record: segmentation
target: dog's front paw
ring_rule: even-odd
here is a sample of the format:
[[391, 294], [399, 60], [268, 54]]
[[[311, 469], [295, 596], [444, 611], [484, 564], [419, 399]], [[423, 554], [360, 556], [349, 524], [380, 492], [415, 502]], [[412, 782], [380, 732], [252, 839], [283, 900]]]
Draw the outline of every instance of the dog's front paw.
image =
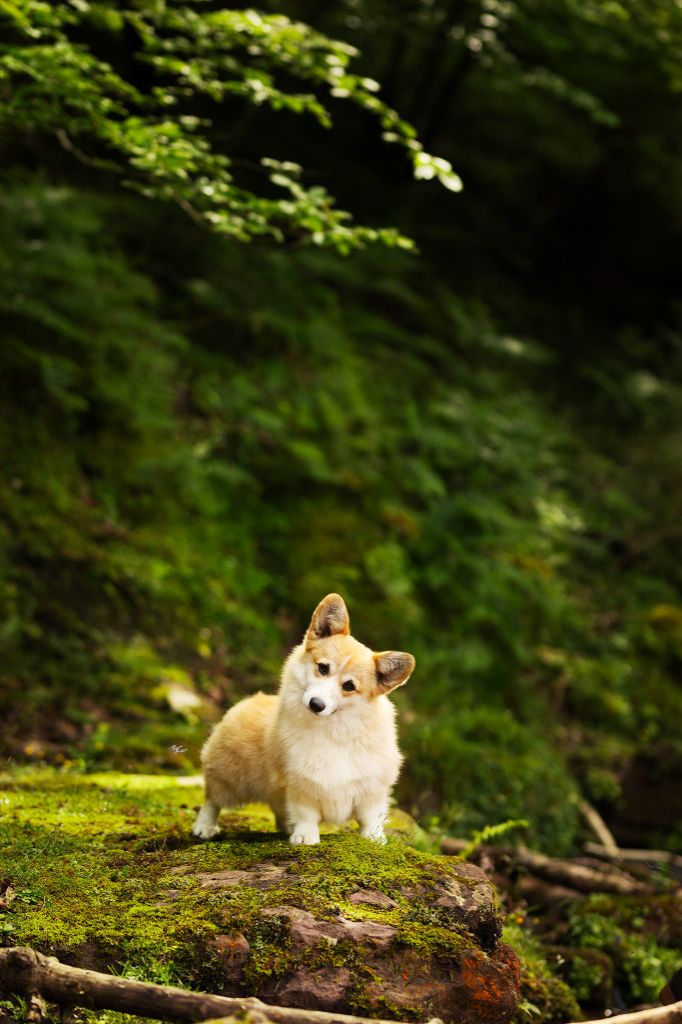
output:
[[211, 825], [201, 824], [200, 822], [196, 822], [192, 828], [192, 833], [195, 837], [206, 840], [211, 838], [219, 834], [220, 830], [217, 825]]
[[296, 828], [289, 838], [289, 842], [293, 845], [317, 845], [320, 841], [319, 829]]
[[362, 830], [361, 835], [380, 845], [386, 845], [387, 839], [382, 826], [372, 828], [371, 830]]
[[207, 799], [199, 811], [192, 828], [192, 834], [198, 838], [206, 840], [211, 838], [218, 834], [220, 830], [217, 824], [217, 820], [220, 809], [218, 805]]

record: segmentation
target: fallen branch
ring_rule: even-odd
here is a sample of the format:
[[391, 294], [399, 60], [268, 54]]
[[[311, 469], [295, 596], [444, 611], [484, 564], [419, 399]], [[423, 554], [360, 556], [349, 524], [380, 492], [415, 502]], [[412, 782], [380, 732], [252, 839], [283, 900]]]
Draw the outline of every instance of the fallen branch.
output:
[[254, 997], [237, 998], [190, 992], [183, 989], [142, 982], [69, 966], [29, 948], [15, 947], [0, 950], [0, 992], [34, 998], [37, 993], [44, 999], [59, 1005], [80, 1006], [98, 1010], [112, 1010], [160, 1020], [194, 1022], [221, 1019], [225, 1024], [229, 1021], [252, 1024], [390, 1024], [379, 1020], [342, 1014], [269, 1005]]
[[596, 809], [585, 800], [579, 801], [579, 809], [601, 843], [612, 859], [618, 858], [618, 846], [611, 832], [601, 816]]
[[[549, 882], [585, 893], [606, 892], [622, 895], [645, 895], [654, 891], [653, 886], [635, 879], [625, 871], [612, 867], [584, 865], [570, 860], [551, 858], [523, 847], [497, 847], [484, 845], [479, 847], [476, 856], [480, 858], [488, 858], [499, 869], [509, 865], [523, 867], [530, 873]], [[441, 851], [446, 854], [459, 855], [469, 845], [465, 840], [446, 838], [441, 841]]]
[[678, 869], [682, 869], [682, 856], [668, 851], [658, 850], [619, 848], [614, 855], [606, 845], [590, 842], [586, 842], [583, 847], [586, 853], [609, 860], [638, 862], [643, 864], [650, 863], [665, 864]]
[[[563, 902], [581, 899], [581, 894], [574, 889], [563, 885], [554, 884], [529, 873], [518, 879], [514, 879], [514, 892], [515, 896], [524, 900], [529, 904], [550, 907]], [[497, 887], [503, 891], [509, 888], [509, 879], [495, 871], [491, 877]]]
[[619, 1024], [682, 1024], [682, 1000], [671, 1004], [637, 1011], [629, 1013], [615, 1014], [605, 1019], [590, 1021], [589, 1024], [612, 1024], [615, 1018]]

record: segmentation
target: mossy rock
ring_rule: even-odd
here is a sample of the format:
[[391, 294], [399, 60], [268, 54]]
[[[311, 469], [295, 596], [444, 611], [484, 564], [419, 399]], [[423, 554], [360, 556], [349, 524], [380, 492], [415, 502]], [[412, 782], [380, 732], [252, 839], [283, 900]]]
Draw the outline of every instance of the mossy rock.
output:
[[274, 1003], [417, 1021], [437, 1016], [461, 1024], [506, 1024], [518, 1006], [518, 961], [512, 949], [499, 941], [501, 924], [492, 886], [476, 866], [416, 851], [404, 841], [404, 819], [385, 847], [378, 847], [351, 830], [325, 832], [318, 847], [292, 847], [275, 829], [269, 809], [257, 806], [222, 814], [222, 835], [207, 844], [194, 840], [189, 830], [202, 790], [173, 777], [103, 774], [89, 776], [35, 769], [1, 775], [3, 819], [0, 823], [0, 843], [6, 851], [2, 877], [14, 896], [0, 915], [0, 934], [5, 945], [29, 945], [72, 964], [122, 972], [127, 976], [225, 993], [255, 995]]

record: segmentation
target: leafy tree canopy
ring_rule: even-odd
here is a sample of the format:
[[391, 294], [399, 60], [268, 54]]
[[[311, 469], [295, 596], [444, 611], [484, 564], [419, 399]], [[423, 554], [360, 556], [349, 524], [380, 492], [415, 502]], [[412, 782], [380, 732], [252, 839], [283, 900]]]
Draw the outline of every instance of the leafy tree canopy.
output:
[[189, 215], [226, 235], [245, 242], [263, 236], [280, 242], [291, 238], [334, 247], [343, 252], [376, 241], [408, 248], [413, 244], [396, 230], [356, 226], [322, 186], [305, 184], [300, 164], [262, 156], [258, 188], [239, 183], [232, 161], [217, 141], [213, 116], [217, 106], [234, 97], [278, 110], [311, 115], [324, 128], [332, 127], [331, 100], [340, 98], [366, 110], [378, 120], [385, 140], [402, 146], [411, 158], [416, 178], [436, 178], [453, 191], [462, 187], [449, 162], [426, 153], [413, 128], [378, 97], [379, 83], [349, 71], [356, 49], [286, 17], [249, 10], [212, 10], [200, 2], [177, 4], [170, 0], [145, 0], [124, 4], [68, 0], [50, 4], [34, 0], [0, 3], [5, 41], [0, 47], [0, 80], [5, 98], [0, 106], [0, 126], [26, 136], [53, 136], [79, 160], [122, 177], [125, 184], [149, 196], [177, 202]]

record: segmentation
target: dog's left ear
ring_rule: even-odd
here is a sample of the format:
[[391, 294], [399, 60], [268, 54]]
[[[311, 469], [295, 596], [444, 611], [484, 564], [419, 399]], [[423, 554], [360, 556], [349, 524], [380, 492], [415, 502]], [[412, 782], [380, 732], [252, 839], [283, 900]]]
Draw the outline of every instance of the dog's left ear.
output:
[[344, 600], [340, 595], [331, 592], [320, 603], [313, 614], [311, 622], [306, 635], [306, 639], [311, 640], [321, 639], [338, 634], [348, 635], [350, 631], [349, 616]]
[[387, 693], [406, 682], [414, 669], [416, 663], [414, 657], [409, 653], [390, 651], [373, 654], [374, 658], [377, 681], [377, 687], [380, 693]]

